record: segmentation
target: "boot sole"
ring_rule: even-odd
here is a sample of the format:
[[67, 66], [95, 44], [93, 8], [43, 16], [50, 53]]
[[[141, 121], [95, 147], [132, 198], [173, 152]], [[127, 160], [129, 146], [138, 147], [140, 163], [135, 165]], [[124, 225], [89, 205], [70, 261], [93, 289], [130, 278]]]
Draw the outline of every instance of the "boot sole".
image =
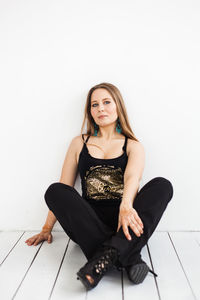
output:
[[90, 290], [95, 287], [94, 285], [90, 284], [90, 283], [86, 277], [80, 272], [80, 271], [76, 273], [77, 275], [77, 279], [81, 281], [87, 290]]
[[142, 263], [140, 264], [138, 264], [134, 265], [130, 268], [128, 276], [130, 281], [131, 281], [135, 284], [138, 284], [143, 282], [149, 270], [149, 268], [146, 264]]

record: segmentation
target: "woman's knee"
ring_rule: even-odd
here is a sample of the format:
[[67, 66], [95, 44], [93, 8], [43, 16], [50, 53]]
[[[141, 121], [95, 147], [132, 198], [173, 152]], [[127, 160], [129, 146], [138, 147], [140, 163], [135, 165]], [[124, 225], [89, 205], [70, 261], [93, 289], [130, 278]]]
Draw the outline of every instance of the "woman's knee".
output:
[[50, 184], [45, 193], [44, 196], [46, 203], [48, 202], [46, 201], [50, 201], [56, 199], [54, 198], [58, 199], [58, 196], [63, 195], [63, 191], [64, 189], [66, 190], [70, 190], [74, 188], [66, 184], [64, 184], [60, 182], [55, 182], [51, 184]]
[[165, 194], [168, 195], [168, 201], [170, 201], [172, 199], [174, 191], [172, 183], [167, 178], [161, 177], [155, 177], [153, 180], [157, 182], [159, 182], [160, 185]]
[[60, 183], [59, 182], [55, 182], [51, 184], [50, 184], [47, 189], [44, 195], [44, 196], [46, 203], [51, 199], [53, 199], [53, 197], [57, 191], [60, 187]]

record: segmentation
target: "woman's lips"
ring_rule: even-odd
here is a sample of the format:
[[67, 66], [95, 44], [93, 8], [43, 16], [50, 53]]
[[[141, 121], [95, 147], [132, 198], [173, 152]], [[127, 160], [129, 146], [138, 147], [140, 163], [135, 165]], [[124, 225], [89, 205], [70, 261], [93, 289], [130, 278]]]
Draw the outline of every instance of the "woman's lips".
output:
[[100, 116], [99, 118], [101, 118], [99, 119], [103, 118], [108, 116]]

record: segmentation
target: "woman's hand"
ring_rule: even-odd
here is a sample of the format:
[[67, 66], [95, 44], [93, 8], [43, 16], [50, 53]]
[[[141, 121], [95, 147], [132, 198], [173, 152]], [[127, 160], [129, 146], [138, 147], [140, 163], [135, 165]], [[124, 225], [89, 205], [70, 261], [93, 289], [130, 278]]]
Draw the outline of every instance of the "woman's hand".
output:
[[52, 237], [51, 230], [43, 230], [38, 234], [33, 236], [25, 241], [26, 244], [30, 246], [31, 245], [36, 245], [44, 240], [47, 240], [49, 244], [50, 243], [52, 242]]
[[143, 224], [139, 216], [138, 215], [136, 210], [132, 207], [121, 203], [120, 206], [119, 213], [118, 224], [117, 233], [121, 226], [121, 224], [125, 235], [128, 240], [131, 240], [131, 237], [129, 233], [128, 226], [129, 226], [136, 235], [139, 236], [143, 233]]

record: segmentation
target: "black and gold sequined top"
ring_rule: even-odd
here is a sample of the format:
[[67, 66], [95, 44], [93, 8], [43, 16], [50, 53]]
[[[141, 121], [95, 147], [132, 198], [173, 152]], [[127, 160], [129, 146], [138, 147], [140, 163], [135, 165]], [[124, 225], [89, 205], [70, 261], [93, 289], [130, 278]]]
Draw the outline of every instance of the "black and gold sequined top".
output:
[[126, 151], [127, 139], [126, 135], [124, 144], [122, 148], [125, 151], [118, 157], [110, 159], [103, 159], [92, 157], [89, 152], [86, 144], [90, 136], [87, 137], [86, 142], [84, 139], [83, 133], [82, 136], [84, 143], [83, 147], [80, 153], [79, 158], [78, 167], [81, 179], [82, 193], [82, 197], [88, 201], [97, 204], [97, 203], [112, 204], [117, 202], [121, 202], [123, 194], [123, 190], [124, 174], [127, 163], [128, 157]]

